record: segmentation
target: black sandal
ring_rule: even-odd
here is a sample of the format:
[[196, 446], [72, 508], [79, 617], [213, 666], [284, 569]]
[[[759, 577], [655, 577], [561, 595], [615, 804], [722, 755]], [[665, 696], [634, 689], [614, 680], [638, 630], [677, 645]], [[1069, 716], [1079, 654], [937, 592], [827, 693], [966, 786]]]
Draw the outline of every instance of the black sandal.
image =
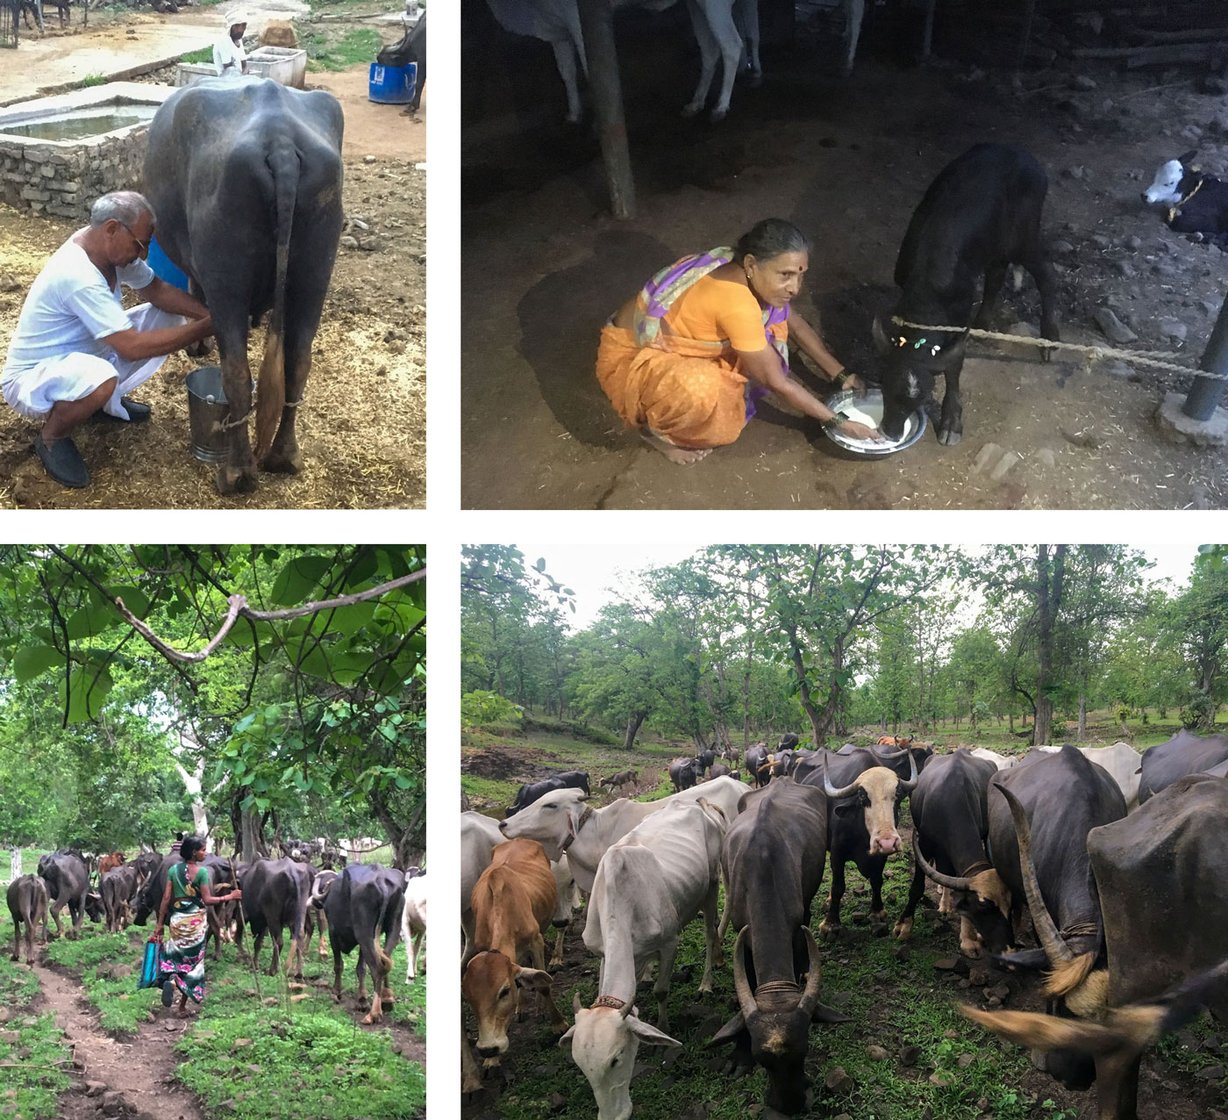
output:
[[86, 488], [90, 482], [89, 472], [72, 439], [67, 437], [56, 440], [48, 445], [39, 434], [34, 441], [34, 450], [42, 462], [47, 473], [52, 479], [69, 488]]

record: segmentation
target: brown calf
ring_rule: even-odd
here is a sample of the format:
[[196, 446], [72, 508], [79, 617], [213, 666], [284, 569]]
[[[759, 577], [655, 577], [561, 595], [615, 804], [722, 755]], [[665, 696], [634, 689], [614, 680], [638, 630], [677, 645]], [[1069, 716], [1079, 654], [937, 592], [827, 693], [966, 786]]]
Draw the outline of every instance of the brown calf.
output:
[[125, 853], [118, 851], [101, 855], [98, 864], [99, 881], [108, 872], [125, 864]]
[[[557, 905], [557, 886], [541, 843], [518, 838], [495, 846], [490, 864], [476, 882], [470, 898], [475, 920], [475, 945], [484, 948], [467, 964], [462, 981], [462, 993], [473, 1009], [478, 1022], [478, 1052], [488, 1067], [495, 1065], [508, 1048], [507, 1026], [518, 1009], [521, 988], [539, 992], [539, 1009], [543, 1007], [560, 1033], [567, 1025], [550, 995], [551, 979], [545, 968], [544, 930], [550, 925]], [[534, 968], [523, 968], [518, 963], [523, 956], [531, 956]]]

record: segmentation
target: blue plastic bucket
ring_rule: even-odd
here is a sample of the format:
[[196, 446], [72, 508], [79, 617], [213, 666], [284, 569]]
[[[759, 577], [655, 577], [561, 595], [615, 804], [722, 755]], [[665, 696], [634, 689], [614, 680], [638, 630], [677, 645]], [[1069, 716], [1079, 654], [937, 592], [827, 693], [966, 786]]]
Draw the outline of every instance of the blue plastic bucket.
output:
[[158, 278], [172, 285], [185, 291], [189, 290], [189, 281], [187, 275], [167, 257], [155, 237], [150, 241], [147, 262]]
[[416, 85], [416, 63], [412, 62], [402, 67], [389, 67], [373, 62], [370, 67], [369, 86], [369, 100], [376, 103], [393, 104], [409, 104], [413, 101]]

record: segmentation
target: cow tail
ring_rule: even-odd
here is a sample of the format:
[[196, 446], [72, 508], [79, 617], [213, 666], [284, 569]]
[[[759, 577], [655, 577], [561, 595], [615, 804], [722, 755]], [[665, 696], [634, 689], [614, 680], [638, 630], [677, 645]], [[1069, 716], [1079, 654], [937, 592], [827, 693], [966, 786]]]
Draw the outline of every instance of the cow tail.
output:
[[288, 139], [279, 138], [269, 152], [268, 163], [273, 178], [276, 239], [276, 271], [272, 314], [266, 334], [263, 357], [258, 379], [256, 429], [256, 455], [258, 459], [268, 452], [278, 428], [285, 403], [285, 319], [288, 260], [300, 169], [297, 150]]

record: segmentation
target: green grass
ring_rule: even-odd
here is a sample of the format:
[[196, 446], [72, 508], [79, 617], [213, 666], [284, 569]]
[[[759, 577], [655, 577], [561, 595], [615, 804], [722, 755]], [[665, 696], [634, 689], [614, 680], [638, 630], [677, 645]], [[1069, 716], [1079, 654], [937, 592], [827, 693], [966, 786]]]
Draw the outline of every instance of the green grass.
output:
[[89, 929], [88, 921], [79, 940], [56, 939], [48, 944], [46, 955], [49, 960], [78, 974], [88, 999], [100, 1012], [100, 1024], [105, 1031], [120, 1036], [136, 1033], [139, 1023], [147, 1018], [150, 993], [136, 991], [136, 981], [139, 976], [143, 937], [131, 930], [123, 933], [107, 933]]
[[205, 47], [195, 51], [190, 52], [181, 56], [180, 61], [187, 64], [193, 64], [211, 62], [213, 58], [213, 47]]
[[4, 1009], [0, 1030], [0, 1114], [10, 1120], [39, 1120], [56, 1116], [58, 1109], [58, 1096], [71, 1086], [69, 1074], [71, 1055], [50, 1013], [40, 1015], [33, 1013], [32, 1004], [39, 991], [37, 976], [25, 965], [9, 961], [6, 950], [0, 958], [0, 1008]]
[[343, 70], [359, 64], [373, 62], [384, 42], [378, 31], [372, 28], [355, 28], [347, 29], [333, 28], [326, 25], [317, 25], [299, 33], [300, 46], [308, 52], [308, 70]]
[[[425, 1077], [423, 1067], [400, 1056], [396, 1037], [387, 1029], [360, 1028], [357, 1014], [334, 1002], [326, 985], [332, 981], [332, 955], [317, 956], [318, 935], [305, 956], [303, 986], [264, 974], [271, 959], [271, 939], [265, 938], [258, 976], [231, 945], [224, 946], [221, 961], [214, 961], [212, 944], [206, 962], [206, 999], [178, 1048], [191, 1059], [178, 1067], [177, 1077], [202, 1098], [207, 1116], [239, 1120], [300, 1120], [304, 1116], [359, 1116], [377, 1120], [404, 1120], [421, 1115], [425, 1107]], [[121, 934], [105, 934], [88, 924], [80, 941], [54, 941], [47, 951], [51, 960], [81, 976], [83, 989], [104, 1030], [124, 1037], [161, 1009], [157, 989], [136, 991], [139, 956], [150, 928], [133, 927]], [[405, 986], [405, 947], [400, 943], [394, 953], [392, 984], [398, 1002], [384, 1017], [425, 1037], [425, 977], [420, 973], [412, 986]], [[355, 991], [355, 953], [344, 959], [343, 994], [351, 1000]]]

